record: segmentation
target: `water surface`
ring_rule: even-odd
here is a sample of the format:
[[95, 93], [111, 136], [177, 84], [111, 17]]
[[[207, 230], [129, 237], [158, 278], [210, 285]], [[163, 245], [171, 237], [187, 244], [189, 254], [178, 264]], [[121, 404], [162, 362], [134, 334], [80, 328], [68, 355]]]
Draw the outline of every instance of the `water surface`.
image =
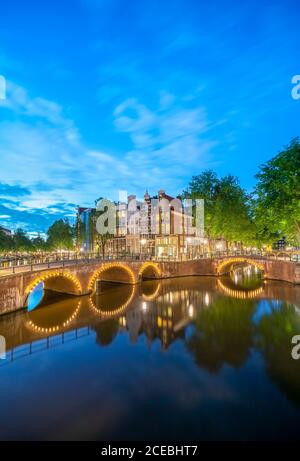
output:
[[300, 417], [300, 362], [291, 358], [291, 337], [300, 333], [299, 287], [280, 282], [263, 281], [260, 276], [245, 268], [220, 279], [209, 277], [189, 277], [159, 281], [146, 281], [140, 287], [106, 285], [100, 296], [59, 298], [48, 293], [33, 298], [41, 302], [35, 309], [0, 317], [0, 334], [6, 337], [8, 355], [0, 363], [0, 404], [1, 412], [0, 439], [45, 440], [137, 440], [295, 439], [299, 437]]

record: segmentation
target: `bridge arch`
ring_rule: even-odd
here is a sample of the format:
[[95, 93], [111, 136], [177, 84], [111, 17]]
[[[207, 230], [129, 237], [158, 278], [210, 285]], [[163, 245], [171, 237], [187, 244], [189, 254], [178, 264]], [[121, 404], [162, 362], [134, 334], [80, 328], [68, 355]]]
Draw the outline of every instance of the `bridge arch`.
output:
[[141, 267], [139, 271], [139, 279], [146, 278], [160, 278], [161, 276], [161, 270], [158, 264], [153, 262], [145, 262]]
[[76, 276], [70, 272], [65, 270], [61, 271], [56, 270], [54, 271], [49, 271], [41, 273], [28, 284], [25, 290], [25, 305], [27, 304], [28, 298], [30, 294], [33, 290], [38, 284], [43, 283], [44, 285], [44, 289], [49, 290], [65, 293], [76, 295], [82, 294], [82, 289], [81, 284]]
[[[127, 265], [123, 263], [115, 262], [111, 262], [113, 263], [104, 264], [95, 271], [90, 278], [88, 284], [88, 291], [94, 291], [95, 283], [97, 279], [116, 282], [134, 284], [136, 283], [136, 278], [134, 273], [132, 269]], [[120, 272], [124, 274], [125, 271], [126, 276], [124, 279], [123, 275], [121, 280], [119, 276], [120, 276]], [[106, 278], [104, 276], [106, 271]], [[114, 273], [115, 270], [115, 275]]]
[[225, 259], [219, 262], [216, 268], [217, 274], [217, 275], [221, 275], [223, 271], [224, 271], [226, 267], [236, 263], [246, 263], [252, 265], [256, 267], [260, 270], [264, 272], [265, 270], [264, 264], [257, 261], [253, 259], [244, 257], [233, 257], [235, 258], [231, 258]]

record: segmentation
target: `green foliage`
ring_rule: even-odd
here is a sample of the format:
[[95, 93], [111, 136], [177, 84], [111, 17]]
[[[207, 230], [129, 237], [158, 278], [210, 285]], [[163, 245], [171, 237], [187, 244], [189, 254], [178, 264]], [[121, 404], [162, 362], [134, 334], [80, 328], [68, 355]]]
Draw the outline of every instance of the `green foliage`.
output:
[[228, 175], [220, 179], [216, 175], [213, 171], [207, 170], [197, 176], [194, 176], [189, 184], [187, 191], [183, 194], [185, 198], [200, 199], [204, 199], [204, 210], [205, 228], [206, 236], [210, 238], [217, 238], [221, 237], [230, 241], [242, 241], [252, 243], [255, 238], [255, 227], [251, 219], [250, 197], [246, 193], [240, 186], [237, 178], [231, 175]]
[[17, 229], [13, 236], [13, 249], [17, 251], [29, 251], [33, 249], [32, 243], [30, 239], [25, 232], [21, 229]]
[[288, 147], [265, 164], [260, 167], [260, 171], [256, 176], [258, 181], [255, 191], [256, 196], [254, 212], [260, 239], [272, 242], [280, 236], [286, 236], [290, 243], [296, 243], [300, 244], [300, 145], [299, 138], [292, 140]]
[[54, 222], [49, 228], [47, 232], [47, 244], [50, 250], [58, 250], [63, 249], [72, 250], [74, 247], [74, 228], [70, 224], [67, 219], [61, 219]]
[[10, 251], [13, 249], [13, 238], [10, 236], [6, 235], [6, 233], [0, 230], [0, 251], [5, 251], [3, 252]]

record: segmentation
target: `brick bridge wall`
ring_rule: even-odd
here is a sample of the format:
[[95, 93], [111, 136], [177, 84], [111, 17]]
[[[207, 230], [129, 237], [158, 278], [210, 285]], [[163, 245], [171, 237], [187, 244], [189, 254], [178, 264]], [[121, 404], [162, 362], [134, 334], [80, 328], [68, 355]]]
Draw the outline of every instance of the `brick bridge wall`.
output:
[[43, 282], [45, 289], [75, 295], [82, 295], [87, 294], [94, 290], [96, 280], [102, 280], [134, 284], [139, 282], [142, 277], [159, 278], [198, 275], [220, 275], [229, 271], [233, 264], [243, 261], [251, 262], [264, 270], [265, 278], [287, 281], [293, 283], [300, 283], [300, 264], [288, 262], [249, 258], [224, 258], [222, 259], [206, 259], [178, 262], [149, 262], [131, 261], [93, 262], [67, 266], [63, 268], [38, 270], [36, 271], [16, 274], [0, 277], [0, 314], [14, 311], [26, 307], [29, 293], [39, 282]]

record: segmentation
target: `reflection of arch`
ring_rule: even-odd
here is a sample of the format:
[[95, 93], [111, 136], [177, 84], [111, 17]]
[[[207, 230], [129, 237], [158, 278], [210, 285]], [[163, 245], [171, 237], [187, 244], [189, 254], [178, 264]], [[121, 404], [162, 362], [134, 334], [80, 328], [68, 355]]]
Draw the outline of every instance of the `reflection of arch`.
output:
[[[94, 272], [89, 281], [88, 286], [88, 290], [93, 291], [94, 289], [95, 282], [104, 272], [114, 268], [121, 269], [125, 270], [129, 276], [129, 282], [126, 283], [135, 284], [136, 282], [135, 275], [131, 268], [129, 267], [125, 264], [117, 262], [113, 262], [113, 263], [106, 264], [102, 266]], [[117, 279], [116, 282], [118, 282]]]
[[133, 299], [135, 295], [136, 290], [136, 286], [134, 285], [130, 285], [131, 290], [130, 294], [128, 297], [118, 308], [111, 310], [104, 308], [98, 309], [95, 305], [92, 297], [89, 298], [89, 302], [91, 307], [96, 314], [106, 317], [112, 317], [118, 315], [119, 315], [129, 306]]
[[81, 294], [81, 285], [78, 279], [71, 273], [67, 271], [62, 272], [56, 271], [49, 271], [51, 272], [42, 273], [27, 286], [25, 292], [27, 296], [28, 298], [28, 296], [35, 287], [40, 283], [44, 283], [44, 288], [47, 289], [47, 281], [52, 280], [56, 278], [59, 282], [61, 279], [66, 280], [71, 282], [73, 288], [75, 288], [75, 293], [73, 294]]
[[157, 264], [153, 262], [145, 262], [141, 267], [139, 271], [139, 278], [144, 278], [142, 277], [149, 278], [154, 278], [161, 277], [161, 271], [158, 265], [159, 264]]
[[220, 291], [233, 298], [242, 299], [249, 299], [255, 298], [261, 294], [263, 292], [264, 288], [263, 286], [258, 287], [258, 288], [246, 291], [234, 289], [228, 287], [219, 279], [217, 279], [217, 284]]
[[236, 263], [247, 263], [254, 266], [258, 268], [259, 270], [264, 271], [264, 265], [254, 260], [246, 258], [240, 257], [234, 257], [236, 258], [232, 258], [226, 259], [220, 262], [217, 267], [217, 274], [220, 275], [221, 270], [225, 268], [228, 265]]
[[[153, 301], [159, 296], [161, 289], [161, 283], [159, 280], [158, 282], [152, 281], [148, 281], [150, 282], [144, 282], [142, 285], [142, 297], [144, 301]], [[145, 286], [144, 283], [152, 283], [152, 282], [156, 285], [154, 285], [155, 290], [149, 293], [149, 291], [149, 290], [144, 290]], [[147, 293], [146, 293], [143, 291], [148, 291]], [[148, 284], [147, 287], [148, 289]], [[151, 288], [152, 286], [151, 284]]]
[[[57, 332], [61, 329], [68, 327], [71, 322], [75, 319], [80, 309], [81, 305], [81, 300], [80, 300], [75, 310], [72, 314], [72, 315], [67, 318], [62, 324], [53, 326], [48, 328], [46, 327], [41, 327], [28, 318], [26, 325], [28, 327], [36, 332], [44, 334], [49, 334]], [[27, 313], [28, 317], [30, 316]]]

